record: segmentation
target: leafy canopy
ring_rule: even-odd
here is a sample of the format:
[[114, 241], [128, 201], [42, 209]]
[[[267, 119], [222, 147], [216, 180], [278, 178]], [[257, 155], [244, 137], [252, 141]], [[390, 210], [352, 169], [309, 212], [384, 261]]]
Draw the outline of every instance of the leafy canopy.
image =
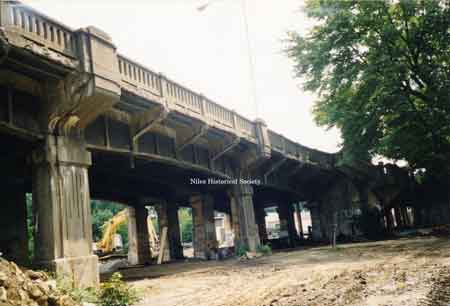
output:
[[344, 141], [344, 150], [351, 159], [368, 160], [377, 154], [397, 160], [405, 159], [413, 169], [424, 168], [433, 173], [449, 173], [450, 149], [450, 0], [440, 1], [423, 0], [391, 1], [367, 1], [307, 0], [305, 7], [306, 15], [318, 21], [308, 34], [289, 33], [288, 55], [295, 61], [295, 71], [298, 77], [304, 78], [304, 89], [320, 93], [313, 110], [317, 123], [324, 126], [340, 128]]

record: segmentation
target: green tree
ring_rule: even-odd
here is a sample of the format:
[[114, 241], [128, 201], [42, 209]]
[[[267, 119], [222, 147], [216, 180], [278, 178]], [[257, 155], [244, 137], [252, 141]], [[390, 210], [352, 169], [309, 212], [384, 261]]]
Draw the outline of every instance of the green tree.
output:
[[369, 160], [377, 154], [396, 160], [406, 160], [413, 169], [425, 169], [436, 176], [448, 175], [450, 169], [450, 0], [435, 1], [421, 0], [375, 1], [309, 0], [305, 6], [306, 15], [316, 20], [316, 25], [305, 35], [289, 32], [288, 56], [294, 60], [296, 74], [304, 80], [304, 89], [320, 94], [313, 111], [318, 124], [330, 127], [337, 127], [342, 131], [345, 160]]
[[[110, 219], [120, 211], [126, 207], [124, 205], [112, 202], [97, 200], [92, 200], [91, 204], [92, 224], [93, 238], [95, 242], [101, 239], [103, 234], [102, 229], [103, 224]], [[127, 225], [122, 225], [124, 226], [119, 227], [118, 233], [122, 235], [124, 246], [127, 242], [128, 233], [127, 229]]]
[[193, 238], [193, 234], [192, 233], [193, 229], [192, 212], [190, 208], [187, 208], [183, 207], [179, 209], [179, 219], [181, 232], [181, 236], [182, 242], [192, 242]]

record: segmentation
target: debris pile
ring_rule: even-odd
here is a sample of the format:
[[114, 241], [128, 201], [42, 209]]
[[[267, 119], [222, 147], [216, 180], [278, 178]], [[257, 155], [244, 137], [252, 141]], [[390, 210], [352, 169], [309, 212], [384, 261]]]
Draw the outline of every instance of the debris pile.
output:
[[70, 296], [62, 294], [57, 290], [55, 282], [50, 280], [47, 274], [43, 272], [38, 272], [31, 270], [22, 271], [14, 262], [10, 262], [0, 257], [0, 306], [79, 306]]

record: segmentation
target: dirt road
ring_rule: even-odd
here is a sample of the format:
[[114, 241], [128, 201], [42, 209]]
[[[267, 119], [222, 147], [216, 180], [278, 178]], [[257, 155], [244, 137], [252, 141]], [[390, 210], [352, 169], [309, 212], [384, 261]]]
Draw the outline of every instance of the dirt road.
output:
[[450, 304], [450, 239], [444, 238], [423, 237], [379, 242], [342, 245], [335, 250], [325, 247], [282, 252], [265, 257], [247, 261], [230, 260], [221, 262], [200, 262], [180, 263], [125, 271], [127, 276], [148, 278], [130, 282], [144, 292], [146, 298], [138, 305], [179, 306], [240, 306], [337, 306], [342, 305], [365, 306], [398, 305], [412, 306], [417, 305], [441, 306]]

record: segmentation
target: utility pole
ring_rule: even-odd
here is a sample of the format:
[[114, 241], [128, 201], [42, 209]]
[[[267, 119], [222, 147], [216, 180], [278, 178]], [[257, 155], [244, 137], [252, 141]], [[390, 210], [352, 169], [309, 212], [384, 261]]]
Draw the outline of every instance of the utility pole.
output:
[[[244, 26], [244, 30], [245, 38], [247, 45], [248, 66], [250, 83], [251, 88], [250, 92], [250, 96], [254, 109], [254, 114], [255, 118], [259, 118], [259, 111], [257, 99], [256, 88], [256, 81], [255, 76], [254, 61], [250, 38], [248, 17], [247, 6], [247, 0], [239, 0], [241, 3], [241, 7]], [[201, 12], [205, 11], [208, 7], [214, 3], [220, 1], [224, 0], [211, 0], [197, 7], [197, 11]]]

